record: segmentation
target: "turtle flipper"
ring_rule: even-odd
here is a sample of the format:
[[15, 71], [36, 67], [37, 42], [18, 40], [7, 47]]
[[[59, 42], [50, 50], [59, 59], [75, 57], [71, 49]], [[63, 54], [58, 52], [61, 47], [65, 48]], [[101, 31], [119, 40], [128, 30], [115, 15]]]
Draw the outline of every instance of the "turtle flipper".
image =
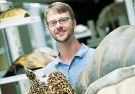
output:
[[32, 81], [34, 81], [37, 77], [37, 75], [31, 70], [27, 68], [24, 68], [25, 72], [26, 72], [26, 76]]

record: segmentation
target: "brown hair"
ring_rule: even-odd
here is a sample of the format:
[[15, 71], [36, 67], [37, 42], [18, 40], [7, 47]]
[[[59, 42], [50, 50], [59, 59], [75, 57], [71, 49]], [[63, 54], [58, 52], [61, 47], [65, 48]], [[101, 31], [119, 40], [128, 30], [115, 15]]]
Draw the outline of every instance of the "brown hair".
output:
[[52, 10], [53, 11], [56, 13], [62, 14], [61, 13], [69, 12], [69, 14], [72, 18], [76, 18], [75, 17], [74, 13], [72, 9], [68, 4], [61, 2], [56, 2], [54, 3], [53, 3], [50, 5], [49, 6], [46, 10], [44, 15], [46, 18], [48, 13], [50, 13], [48, 12]]

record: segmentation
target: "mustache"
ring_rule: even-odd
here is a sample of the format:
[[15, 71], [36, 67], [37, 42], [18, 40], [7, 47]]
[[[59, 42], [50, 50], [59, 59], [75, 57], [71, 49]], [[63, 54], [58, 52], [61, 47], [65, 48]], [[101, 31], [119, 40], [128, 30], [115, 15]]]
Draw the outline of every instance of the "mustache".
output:
[[64, 31], [63, 27], [59, 27], [58, 29], [57, 27], [57, 31], [59, 31], [63, 30]]

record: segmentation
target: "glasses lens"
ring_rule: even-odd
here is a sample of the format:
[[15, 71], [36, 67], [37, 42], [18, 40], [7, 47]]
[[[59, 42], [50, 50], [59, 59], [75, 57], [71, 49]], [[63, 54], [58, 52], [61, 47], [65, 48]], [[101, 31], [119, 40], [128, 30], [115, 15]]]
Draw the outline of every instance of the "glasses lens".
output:
[[59, 19], [59, 22], [62, 23], [66, 23], [68, 20], [68, 18], [66, 17], [64, 18]]
[[[58, 20], [60, 24], [61, 23], [62, 25], [62, 23], [66, 23], [67, 22], [69, 18], [68, 17], [64, 17], [62, 18], [61, 18]], [[54, 21], [50, 21], [46, 24], [48, 24], [48, 26], [54, 26], [58, 23], [57, 22], [56, 20], [52, 20]]]
[[55, 26], [57, 22], [58, 21], [49, 21], [48, 24], [48, 26]]

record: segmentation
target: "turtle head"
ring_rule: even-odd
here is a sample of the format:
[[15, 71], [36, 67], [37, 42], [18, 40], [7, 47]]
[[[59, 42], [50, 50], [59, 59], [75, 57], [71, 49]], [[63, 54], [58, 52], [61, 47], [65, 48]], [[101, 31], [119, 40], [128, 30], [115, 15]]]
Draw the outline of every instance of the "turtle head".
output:
[[34, 81], [35, 80], [37, 76], [32, 70], [25, 68], [24, 69], [26, 73], [26, 76], [32, 81]]

